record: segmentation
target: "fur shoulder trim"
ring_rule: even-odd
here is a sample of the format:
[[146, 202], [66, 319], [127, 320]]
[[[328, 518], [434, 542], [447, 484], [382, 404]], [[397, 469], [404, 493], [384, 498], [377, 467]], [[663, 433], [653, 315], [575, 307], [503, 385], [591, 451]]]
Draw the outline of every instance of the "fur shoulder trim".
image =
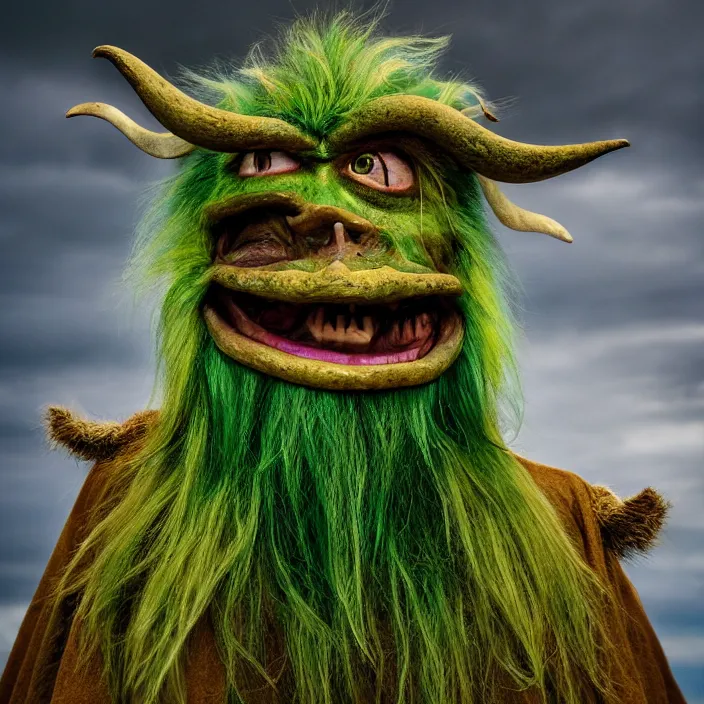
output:
[[574, 473], [532, 461], [512, 452], [515, 458], [525, 467], [541, 489], [554, 502], [558, 502], [574, 511], [576, 501], [579, 511], [588, 510], [596, 521], [604, 548], [621, 558], [629, 557], [638, 552], [646, 552], [655, 546], [659, 533], [665, 522], [670, 505], [655, 489], [649, 487], [632, 497], [621, 499], [607, 486], [593, 485]]
[[137, 413], [122, 423], [92, 421], [81, 418], [68, 409], [57, 406], [48, 407], [45, 417], [48, 438], [54, 446], [63, 446], [81, 459], [94, 461], [111, 459], [122, 450], [144, 436], [149, 428], [157, 419], [159, 412], [155, 410], [148, 410]]
[[647, 487], [637, 494], [623, 500], [607, 487], [599, 485], [592, 485], [594, 498], [593, 505], [597, 520], [600, 526], [604, 545], [620, 557], [627, 557], [636, 552], [647, 552], [655, 545], [658, 535], [664, 524], [671, 505], [653, 487]]

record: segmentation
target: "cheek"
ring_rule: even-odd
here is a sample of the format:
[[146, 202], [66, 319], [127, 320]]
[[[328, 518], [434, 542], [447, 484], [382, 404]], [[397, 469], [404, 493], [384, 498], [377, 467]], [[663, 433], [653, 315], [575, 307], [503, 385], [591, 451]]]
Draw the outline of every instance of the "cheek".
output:
[[448, 273], [454, 269], [454, 248], [450, 239], [440, 242], [433, 249], [431, 256], [435, 265], [436, 270], [442, 273]]
[[451, 243], [448, 238], [436, 235], [432, 236], [426, 234], [417, 236], [416, 241], [420, 251], [428, 260], [423, 263], [442, 273], [447, 273], [451, 267], [453, 256], [453, 251]]
[[419, 228], [413, 235], [420, 256], [425, 256], [427, 261], [419, 262], [430, 266], [440, 273], [446, 273], [450, 271], [453, 265], [454, 252], [452, 235], [442, 230], [437, 230], [424, 220], [424, 225], [422, 233]]

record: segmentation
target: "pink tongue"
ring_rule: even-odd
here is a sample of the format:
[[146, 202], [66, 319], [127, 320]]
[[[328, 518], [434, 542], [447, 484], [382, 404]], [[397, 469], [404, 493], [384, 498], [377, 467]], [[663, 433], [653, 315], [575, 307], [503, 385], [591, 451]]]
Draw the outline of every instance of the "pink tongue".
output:
[[340, 364], [353, 365], [369, 365], [388, 364], [413, 361], [419, 356], [420, 346], [394, 353], [369, 354], [359, 353], [344, 353], [322, 349], [291, 341], [263, 330], [263, 335], [260, 340], [259, 336], [252, 338], [258, 341], [285, 352], [301, 357]]
[[232, 301], [228, 299], [228, 308], [236, 322], [240, 332], [258, 342], [293, 355], [315, 360], [348, 365], [376, 365], [415, 361], [420, 353], [420, 346], [397, 352], [378, 353], [374, 354], [358, 353], [345, 353], [319, 348], [289, 340], [266, 330], [248, 318]]

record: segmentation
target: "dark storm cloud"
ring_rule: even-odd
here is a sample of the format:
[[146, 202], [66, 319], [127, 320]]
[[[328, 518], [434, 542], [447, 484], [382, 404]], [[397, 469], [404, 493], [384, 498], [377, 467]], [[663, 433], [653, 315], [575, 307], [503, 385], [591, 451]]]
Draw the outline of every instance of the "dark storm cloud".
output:
[[0, 552], [0, 567], [3, 577], [3, 598], [5, 602], [26, 601], [26, 594], [34, 591], [48, 557], [45, 545], [48, 536], [45, 529], [46, 519], [41, 526], [34, 524], [27, 526], [26, 516], [32, 506], [10, 506], [1, 518], [0, 527], [5, 535], [15, 527], [20, 525], [28, 529], [14, 532], [13, 541], [7, 541]]
[[[691, 148], [701, 149], [699, 119], [703, 98], [696, 88], [701, 61], [698, 33], [691, 29], [701, 25], [704, 14], [701, 4], [688, 0], [677, 4], [677, 11], [663, 0], [599, 0], [588, 3], [565, 3], [553, 0], [530, 3], [483, 1], [459, 5], [445, 0], [433, 4], [432, 14], [424, 3], [400, 2], [391, 5], [391, 14], [384, 24], [394, 30], [452, 34], [456, 37], [446, 65], [452, 69], [471, 73], [484, 84], [491, 97], [519, 96], [521, 101], [514, 112], [525, 118], [510, 128], [528, 134], [532, 132], [583, 139], [595, 138], [589, 132], [599, 127], [639, 129], [641, 125], [660, 124]], [[0, 33], [2, 52], [11, 60], [44, 73], [51, 67], [69, 66], [73, 74], [106, 76], [110, 68], [88, 68], [90, 50], [99, 42], [123, 45], [161, 70], [174, 71], [178, 63], [199, 66], [208, 62], [215, 56], [241, 58], [249, 45], [272, 31], [274, 21], [291, 18], [294, 8], [305, 13], [313, 4], [269, 2], [243, 8], [239, 3], [203, 2], [196, 7], [190, 3], [150, 1], [131, 6], [74, 2], [44, 4], [39, 13], [33, 5], [16, 3], [6, 10], [9, 16]]]
[[[613, 161], [601, 160], [560, 181], [505, 189], [517, 202], [556, 218], [568, 227], [576, 241], [570, 245], [556, 244], [546, 238], [538, 243], [533, 235], [508, 235], [501, 237], [512, 260], [530, 263], [530, 269], [523, 281], [526, 295], [532, 308], [541, 312], [545, 324], [549, 325], [554, 313], [562, 324], [571, 322], [577, 329], [592, 325], [622, 324], [628, 319], [633, 324], [656, 319], [670, 322], [688, 320], [697, 317], [697, 295], [704, 273], [704, 239], [695, 235], [704, 214], [703, 181], [690, 182], [669, 163], [666, 176], [656, 165], [646, 164], [639, 168], [639, 160], [630, 159], [629, 149], [613, 155]], [[613, 163], [620, 155], [624, 164], [615, 169]]]
[[[3, 313], [1, 317], [3, 327], [14, 331], [12, 337], [7, 339], [0, 354], [0, 364], [3, 370], [0, 374], [0, 380], [5, 374], [12, 375], [31, 372], [38, 368], [57, 367], [64, 369], [71, 366], [82, 367], [86, 365], [105, 364], [115, 367], [124, 366], [131, 367], [141, 360], [130, 338], [122, 336], [104, 311], [96, 310], [95, 305], [90, 306], [85, 299], [62, 302], [49, 296], [42, 296], [37, 300], [23, 301], [13, 309], [12, 314]], [[46, 309], [51, 309], [52, 314], [47, 316]]]
[[[661, 0], [498, 2], [491, 0], [462, 4], [444, 0], [435, 3], [395, 2], [384, 25], [395, 33], [454, 34], [444, 68], [477, 79], [491, 99], [512, 98], [495, 130], [514, 139], [551, 145], [626, 136], [634, 145], [554, 181], [505, 188], [515, 202], [560, 220], [576, 238], [571, 246], [534, 234], [495, 229], [523, 286], [520, 312], [526, 333], [520, 348], [526, 399], [525, 424], [512, 446], [520, 453], [571, 470], [626, 495], [653, 484], [674, 504], [661, 546], [648, 557], [627, 566], [691, 702], [704, 700], [704, 684], [695, 672], [704, 662], [704, 520], [702, 516], [704, 437], [704, 325], [701, 305], [704, 274], [704, 194], [701, 74], [704, 68], [700, 37], [704, 6], [689, 0], [674, 5]], [[87, 118], [63, 119], [67, 107], [89, 100], [112, 102], [146, 127], [160, 128], [109, 62], [90, 60], [90, 50], [100, 42], [122, 46], [173, 77], [181, 65], [199, 68], [216, 57], [242, 59], [251, 43], [273, 31], [275, 22], [309, 10], [314, 3], [267, 0], [243, 8], [242, 3], [149, 1], [124, 5], [44, 1], [5, 7], [0, 32], [0, 238], [3, 247], [0, 262], [0, 553], [0, 664], [4, 659], [86, 470], [61, 453], [50, 453], [41, 433], [40, 414], [47, 402], [65, 404], [93, 417], [123, 418], [146, 405], [153, 375], [146, 310], [132, 308], [118, 281], [139, 212], [137, 201], [147, 184], [167, 176], [173, 166], [142, 155], [108, 124]]]

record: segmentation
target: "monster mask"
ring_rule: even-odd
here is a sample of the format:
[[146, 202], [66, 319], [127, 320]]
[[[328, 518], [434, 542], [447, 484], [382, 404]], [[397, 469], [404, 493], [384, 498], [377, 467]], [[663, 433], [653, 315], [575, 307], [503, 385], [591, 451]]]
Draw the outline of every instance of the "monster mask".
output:
[[[457, 298], [477, 295], [475, 278], [481, 278], [481, 263], [471, 262], [463, 236], [477, 221], [478, 185], [501, 222], [514, 229], [539, 231], [570, 242], [571, 236], [555, 221], [517, 207], [502, 195], [495, 182], [530, 183], [562, 174], [629, 143], [617, 140], [562, 146], [537, 146], [510, 141], [483, 127], [472, 118], [481, 115], [494, 121], [476, 88], [420, 76], [411, 59], [389, 58], [378, 75], [351, 72], [343, 82], [321, 63], [319, 82], [295, 85], [285, 66], [249, 68], [246, 83], [208, 81], [222, 96], [217, 108], [189, 97], [131, 54], [115, 47], [101, 46], [93, 52], [114, 64], [169, 133], [148, 132], [112, 106], [92, 102], [73, 107], [67, 115], [92, 115], [109, 121], [144, 151], [159, 158], [186, 158], [184, 178], [189, 194], [189, 235], [208, 251], [202, 312], [209, 331], [220, 350], [243, 365], [293, 383], [333, 390], [384, 389], [422, 384], [436, 379], [457, 359], [466, 333], [466, 311]], [[372, 55], [356, 59], [368, 64], [394, 52], [393, 40], [370, 47]], [[310, 51], [306, 63], [316, 59]]]

